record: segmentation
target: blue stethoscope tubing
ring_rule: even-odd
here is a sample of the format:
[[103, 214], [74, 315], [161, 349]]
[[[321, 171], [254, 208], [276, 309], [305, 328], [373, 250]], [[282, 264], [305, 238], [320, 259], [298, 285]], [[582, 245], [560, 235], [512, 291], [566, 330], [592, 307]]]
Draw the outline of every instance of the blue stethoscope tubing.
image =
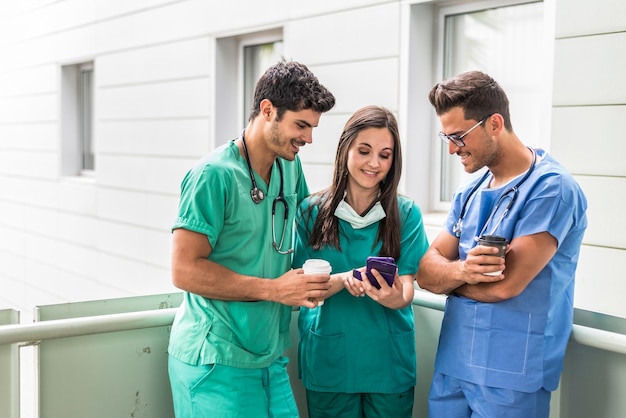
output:
[[[499, 221], [493, 229], [494, 232], [498, 227], [513, 205], [518, 195], [518, 189], [529, 177], [533, 171], [536, 163], [537, 156], [535, 150], [529, 147], [526, 147], [532, 152], [532, 162], [525, 174], [515, 185], [504, 192], [497, 201], [489, 217], [482, 228], [479, 236], [482, 235], [494, 216], [503, 200], [511, 193], [513, 193]], [[453, 227], [453, 232], [457, 238], [460, 238], [463, 226], [463, 221], [469, 201], [472, 196], [491, 173], [489, 169], [474, 186], [464, 200], [459, 217]]]

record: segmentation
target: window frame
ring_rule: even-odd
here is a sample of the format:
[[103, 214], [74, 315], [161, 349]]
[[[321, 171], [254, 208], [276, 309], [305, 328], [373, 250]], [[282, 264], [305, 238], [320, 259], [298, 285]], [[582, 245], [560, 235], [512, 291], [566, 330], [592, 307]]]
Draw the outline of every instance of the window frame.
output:
[[[446, 18], [449, 16], [479, 12], [484, 10], [514, 6], [532, 3], [543, 3], [543, 25], [544, 31], [543, 35], [546, 39], [543, 54], [547, 74], [552, 74], [552, 60], [546, 58], [552, 56], [552, 45], [554, 38], [554, 20], [550, 19], [551, 1], [533, 0], [492, 0], [488, 1], [479, 1], [460, 4], [456, 2], [437, 2], [434, 9], [435, 29], [435, 48], [434, 53], [435, 68], [433, 72], [435, 78], [433, 84], [445, 77], [444, 65], [446, 53], [445, 49]], [[445, 200], [441, 194], [443, 178], [442, 174], [443, 168], [444, 148], [436, 134], [440, 128], [439, 120], [436, 114], [432, 111], [433, 117], [432, 125], [435, 129], [428, 138], [437, 143], [431, 148], [432, 164], [430, 170], [432, 185], [429, 190], [429, 205], [431, 210], [438, 212], [447, 212], [452, 200]], [[545, 125], [541, 131], [542, 137], [528, 144], [545, 148], [549, 147], [551, 116], [551, 77], [545, 77], [542, 89], [545, 93], [541, 100], [541, 106], [545, 111]], [[477, 173], [470, 174], [460, 173], [461, 183], [484, 171], [484, 169]], [[447, 155], [448, 161], [454, 165], [453, 156]], [[515, 115], [512, 115], [513, 121], [515, 121]]]
[[[95, 64], [92, 59], [78, 63], [60, 64], [61, 89], [60, 100], [60, 157], [59, 171], [60, 177], [79, 179], [95, 179], [95, 106], [96, 78]], [[85, 130], [88, 130], [89, 152], [92, 156], [93, 167], [85, 167]], [[83, 75], [86, 71], [91, 73], [88, 95], [83, 88]]]
[[224, 144], [239, 135], [240, 131], [246, 127], [249, 115], [249, 109], [245, 109], [244, 89], [244, 47], [247, 46], [279, 41], [284, 43], [283, 28], [277, 27], [260, 31], [215, 38], [215, 71], [213, 99], [214, 103], [212, 139], [211, 144], [213, 148]]

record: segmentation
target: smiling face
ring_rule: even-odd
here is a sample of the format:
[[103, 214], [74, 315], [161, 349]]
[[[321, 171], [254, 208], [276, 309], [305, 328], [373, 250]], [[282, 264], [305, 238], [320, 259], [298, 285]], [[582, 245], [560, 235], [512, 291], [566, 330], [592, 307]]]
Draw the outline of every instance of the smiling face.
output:
[[[466, 172], [471, 173], [475, 172], [485, 166], [491, 167], [497, 164], [501, 159], [496, 142], [489, 132], [489, 117], [484, 123], [477, 126], [462, 139], [466, 146], [460, 147], [451, 141], [448, 144], [448, 152], [459, 156]], [[465, 119], [463, 108], [456, 107], [439, 116], [443, 133], [447, 135], [462, 135], [477, 124], [478, 121]]]
[[379, 183], [385, 179], [391, 168], [393, 160], [393, 151], [394, 143], [393, 136], [387, 128], [368, 128], [360, 131], [348, 150], [347, 166], [348, 170], [348, 188], [353, 192], [373, 192], [378, 193], [379, 187]]
[[307, 109], [295, 112], [289, 111], [285, 111], [280, 120], [276, 120], [276, 109], [272, 108], [274, 113], [271, 117], [273, 118], [267, 128], [268, 145], [273, 151], [277, 155], [289, 161], [294, 160], [296, 155], [302, 146], [312, 143], [312, 129], [318, 125], [321, 114], [311, 109]]

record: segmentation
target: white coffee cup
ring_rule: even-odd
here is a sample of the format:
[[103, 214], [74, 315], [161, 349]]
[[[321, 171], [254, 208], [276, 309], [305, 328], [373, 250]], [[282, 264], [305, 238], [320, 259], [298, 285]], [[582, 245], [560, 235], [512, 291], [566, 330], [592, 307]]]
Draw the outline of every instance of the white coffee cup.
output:
[[[331, 274], [332, 268], [329, 262], [325, 260], [321, 259], [309, 259], [305, 261], [302, 267], [304, 271], [304, 274]], [[324, 305], [324, 300], [318, 300], [318, 306]]]

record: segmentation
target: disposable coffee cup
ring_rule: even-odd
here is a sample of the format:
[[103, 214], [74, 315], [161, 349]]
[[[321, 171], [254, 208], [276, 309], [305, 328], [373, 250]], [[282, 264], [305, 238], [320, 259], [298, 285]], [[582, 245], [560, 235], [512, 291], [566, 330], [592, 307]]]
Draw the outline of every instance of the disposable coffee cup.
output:
[[[487, 246], [494, 247], [499, 249], [499, 253], [493, 254], [503, 258], [504, 258], [506, 253], [507, 242], [506, 238], [500, 236], [490, 235], [484, 235], [478, 238], [478, 245], [482, 245]], [[502, 270], [494, 272], [484, 273], [484, 275], [495, 276], [499, 276], [502, 272]]]
[[[321, 259], [307, 259], [302, 267], [304, 271], [304, 274], [331, 274], [332, 268], [329, 262], [325, 260]], [[318, 300], [318, 306], [324, 305], [324, 300]]]

